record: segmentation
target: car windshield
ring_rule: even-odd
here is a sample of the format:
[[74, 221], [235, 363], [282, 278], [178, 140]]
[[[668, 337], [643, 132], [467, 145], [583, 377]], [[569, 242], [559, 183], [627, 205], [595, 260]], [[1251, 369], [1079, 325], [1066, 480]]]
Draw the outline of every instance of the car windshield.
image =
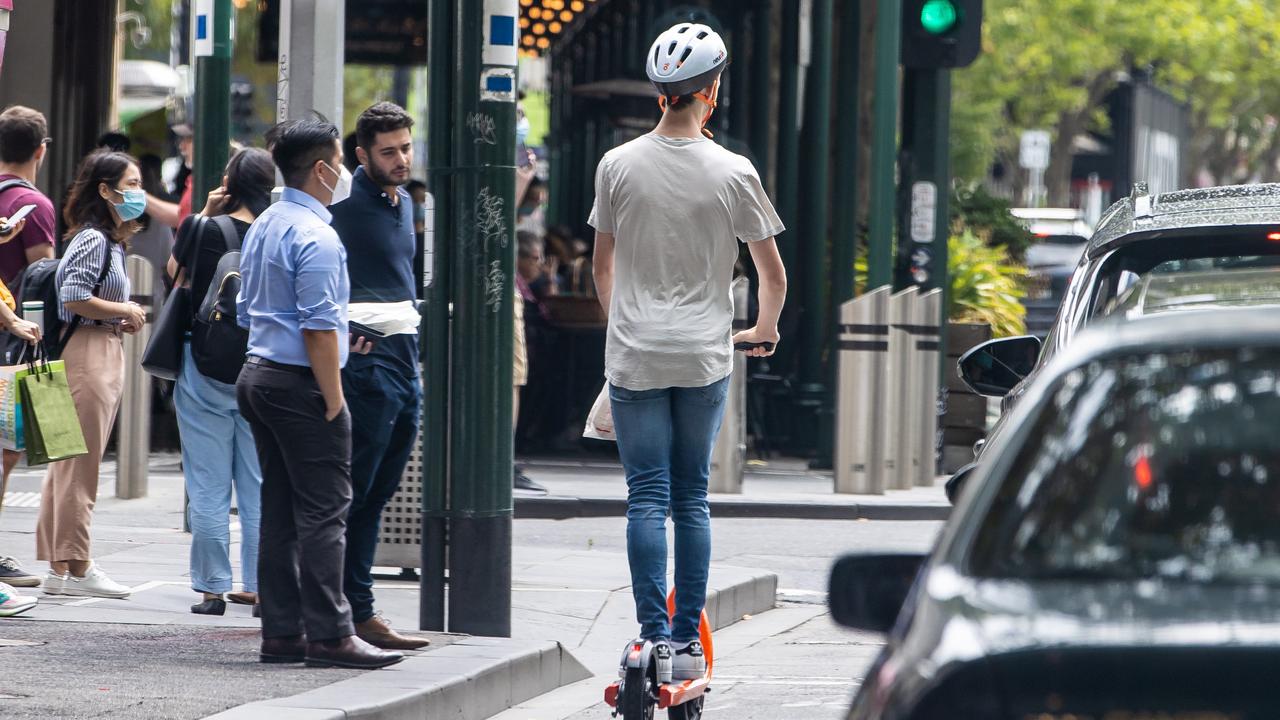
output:
[[1269, 239], [1258, 231], [1246, 232], [1236, 229], [1224, 229], [1221, 235], [1190, 236], [1142, 240], [1118, 249], [1104, 263], [1094, 282], [1096, 292], [1091, 307], [1090, 316], [1106, 315], [1114, 311], [1123, 301], [1128, 293], [1145, 279], [1162, 278], [1190, 273], [1219, 272], [1225, 270], [1263, 269], [1280, 267], [1280, 242]]
[[970, 555], [969, 571], [978, 577], [1161, 579], [1208, 583], [1280, 583], [1280, 452], [1274, 419], [1280, 417], [1280, 351], [1270, 349], [1169, 351], [1095, 362], [1061, 378], [1039, 411], [1030, 433], [1000, 483], [997, 497], [984, 520]]

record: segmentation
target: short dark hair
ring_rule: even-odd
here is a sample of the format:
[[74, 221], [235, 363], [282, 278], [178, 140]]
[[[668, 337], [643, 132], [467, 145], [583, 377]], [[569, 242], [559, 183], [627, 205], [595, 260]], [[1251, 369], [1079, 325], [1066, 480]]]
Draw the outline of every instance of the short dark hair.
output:
[[45, 116], [40, 112], [25, 106], [15, 105], [7, 108], [0, 114], [0, 161], [13, 164], [26, 163], [32, 159], [48, 133], [48, 125]]
[[521, 230], [516, 232], [517, 238], [518, 257], [522, 258], [531, 259], [536, 258], [544, 246], [544, 241], [539, 235], [531, 231]]
[[427, 186], [422, 180], [413, 179], [404, 185], [404, 189], [408, 192], [411, 193], [416, 190], [427, 190]]
[[693, 107], [697, 99], [693, 93], [676, 96], [668, 96], [666, 99], [668, 109], [678, 112], [684, 112]]
[[281, 172], [288, 187], [299, 189], [305, 184], [307, 176], [318, 160], [328, 162], [335, 150], [335, 143], [340, 140], [340, 134], [335, 125], [319, 117], [288, 120], [278, 124], [268, 131], [266, 139], [274, 162]]
[[275, 183], [275, 166], [269, 153], [259, 148], [247, 148], [235, 154], [227, 164], [225, 173], [227, 177], [227, 201], [223, 211], [227, 214], [233, 213], [243, 207], [248, 209], [255, 217], [261, 214], [270, 204], [271, 193]]
[[108, 150], [98, 150], [87, 156], [81, 165], [69, 193], [63, 212], [63, 218], [68, 230], [66, 237], [70, 238], [86, 227], [96, 227], [114, 240], [121, 242], [136, 229], [136, 222], [126, 222], [117, 228], [109, 203], [98, 193], [98, 186], [103, 183], [115, 188], [131, 166], [139, 166], [138, 160], [127, 154]]
[[358, 117], [356, 125], [356, 138], [358, 146], [367, 151], [371, 150], [376, 140], [377, 134], [403, 129], [413, 128], [414, 119], [402, 108], [394, 103], [383, 101], [375, 104], [367, 109]]

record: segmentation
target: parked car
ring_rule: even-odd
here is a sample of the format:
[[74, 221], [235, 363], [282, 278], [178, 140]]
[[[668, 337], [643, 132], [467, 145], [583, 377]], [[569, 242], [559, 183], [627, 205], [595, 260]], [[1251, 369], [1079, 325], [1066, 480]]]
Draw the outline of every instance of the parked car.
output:
[[1023, 303], [1026, 310], [1027, 333], [1043, 338], [1048, 332], [1065, 295], [1072, 273], [1084, 252], [1092, 231], [1079, 210], [1067, 208], [1015, 208], [1010, 212], [1023, 223], [1037, 240], [1027, 248], [1024, 260], [1028, 270], [1026, 293]]
[[1272, 686], [1280, 659], [1280, 469], [1274, 431], [1280, 418], [1280, 324], [1273, 309], [1226, 309], [1197, 314], [1158, 313], [1131, 320], [1114, 318], [1090, 329], [1037, 375], [1008, 422], [1008, 431], [991, 441], [930, 555], [857, 555], [841, 558], [833, 569], [829, 597], [833, 618], [845, 626], [887, 634], [885, 646], [864, 678], [847, 716], [852, 720], [1160, 718], [1255, 720], [1280, 717], [1280, 695]]
[[[1131, 196], [1108, 209], [1075, 268], [1054, 324], [1043, 342], [1034, 336], [996, 339], [974, 349], [960, 360], [962, 378], [978, 394], [1003, 398], [1001, 419], [988, 437], [999, 433], [1008, 412], [1025, 390], [1026, 382], [1074, 340], [1075, 335], [1089, 323], [1113, 310], [1130, 289], [1147, 276], [1169, 276], [1187, 272], [1263, 267], [1280, 262], [1280, 183], [1180, 191], [1150, 196], [1140, 184]], [[973, 470], [973, 463], [958, 470], [946, 484], [951, 499]], [[981, 364], [992, 360], [1005, 365], [990, 371]], [[975, 458], [981, 454], [984, 442], [975, 446]]]

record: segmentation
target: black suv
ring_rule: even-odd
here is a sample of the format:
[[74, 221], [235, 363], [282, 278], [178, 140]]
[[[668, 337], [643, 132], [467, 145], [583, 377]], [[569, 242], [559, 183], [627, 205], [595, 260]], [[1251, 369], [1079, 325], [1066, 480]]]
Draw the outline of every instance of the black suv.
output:
[[[1147, 281], [1181, 274], [1280, 266], [1280, 184], [1218, 187], [1149, 195], [1144, 184], [1138, 184], [1130, 197], [1114, 204], [1103, 216], [1071, 278], [1063, 303], [1045, 341], [1029, 336], [992, 340], [971, 350], [960, 360], [960, 373], [967, 385], [980, 394], [1003, 398], [1001, 417], [991, 435], [1001, 432], [1010, 409], [1026, 389], [1026, 381], [1068, 344], [1083, 327], [1127, 304], [1134, 305], [1133, 293]], [[954, 499], [960, 485], [975, 467], [973, 463], [958, 470], [947, 483], [948, 496]], [[975, 457], [982, 451], [982, 443], [975, 447]]]

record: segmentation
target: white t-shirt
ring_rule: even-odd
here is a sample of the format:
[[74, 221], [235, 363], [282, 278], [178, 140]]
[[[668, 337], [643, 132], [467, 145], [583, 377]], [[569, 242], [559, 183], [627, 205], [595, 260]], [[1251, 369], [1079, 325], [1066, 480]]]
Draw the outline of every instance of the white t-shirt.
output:
[[615, 235], [615, 280], [610, 308], [605, 363], [606, 378], [614, 385], [636, 391], [676, 387], [704, 387], [729, 376], [732, 370], [733, 269], [738, 256], [737, 240], [752, 242], [770, 239], [785, 230], [749, 160], [704, 138], [670, 138], [650, 133], [607, 152], [599, 164], [595, 181], [596, 198], [588, 223], [598, 231]]

